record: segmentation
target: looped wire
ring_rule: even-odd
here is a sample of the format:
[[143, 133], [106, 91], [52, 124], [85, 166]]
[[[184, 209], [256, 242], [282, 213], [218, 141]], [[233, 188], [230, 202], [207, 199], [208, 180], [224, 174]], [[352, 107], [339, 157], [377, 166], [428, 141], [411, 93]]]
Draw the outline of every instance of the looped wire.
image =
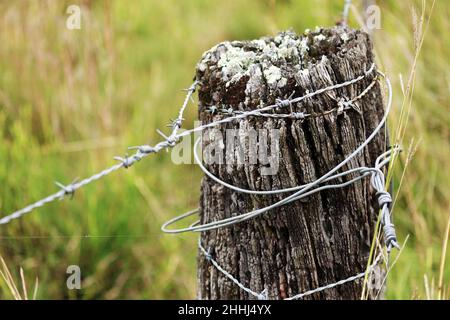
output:
[[[252, 218], [269, 210], [296, 200], [322, 190], [329, 188], [336, 188], [343, 187], [371, 174], [371, 181], [372, 185], [377, 192], [378, 201], [382, 211], [382, 217], [385, 242], [388, 252], [394, 247], [398, 247], [396, 240], [394, 225], [390, 221], [389, 205], [392, 201], [390, 194], [384, 191], [385, 181], [384, 175], [381, 168], [389, 162], [393, 154], [398, 151], [396, 147], [387, 151], [378, 157], [373, 168], [362, 167], [348, 170], [344, 172], [333, 175], [336, 171], [349, 161], [368, 144], [379, 131], [385, 123], [392, 101], [392, 89], [389, 81], [382, 73], [378, 73], [385, 78], [389, 91], [389, 95], [388, 102], [384, 116], [376, 128], [363, 144], [362, 144], [342, 162], [323, 176], [312, 183], [302, 186], [292, 188], [288, 191], [296, 191], [295, 193], [276, 203], [267, 207], [221, 220], [200, 225], [198, 221], [187, 228], [175, 230], [166, 229], [171, 223], [180, 220], [181, 218], [175, 218], [164, 224], [162, 229], [166, 232], [205, 231], [227, 226]], [[230, 185], [211, 174], [198, 160], [195, 150], [199, 140], [194, 145], [194, 155], [199, 165], [206, 174], [217, 182], [236, 191], [257, 194], [262, 194], [276, 192], [281, 193], [287, 190], [262, 191], [246, 190]], [[288, 299], [299, 299], [307, 295], [322, 291], [349, 282], [354, 281], [365, 276], [365, 271], [356, 275], [294, 296]], [[264, 297], [264, 292], [257, 293], [246, 287], [224, 269], [209, 255], [202, 250], [209, 261], [223, 274], [245, 291], [260, 299]], [[352, 108], [359, 112], [353, 102], [363, 97], [374, 84], [375, 79], [364, 92], [352, 100], [346, 101], [341, 98], [338, 102], [338, 112], [342, 113], [346, 109]], [[319, 184], [332, 180], [350, 173], [355, 173], [359, 172], [360, 176], [345, 183], [331, 185], [319, 186]], [[281, 100], [277, 99], [276, 107], [286, 107], [291, 105], [292, 100]], [[381, 256], [381, 252], [373, 263], [366, 271], [371, 272], [373, 268], [378, 262]], [[262, 115], [261, 109], [253, 112], [251, 115]], [[199, 247], [202, 249], [201, 244], [199, 238]]]
[[[384, 176], [380, 169], [383, 166], [389, 161], [391, 154], [397, 151], [394, 149], [388, 150], [377, 159], [375, 163], [375, 168], [355, 168], [340, 173], [336, 173], [339, 169], [349, 162], [355, 155], [362, 151], [384, 125], [392, 102], [392, 89], [389, 80], [385, 78], [389, 91], [389, 98], [385, 113], [380, 122], [365, 141], [340, 163], [327, 173], [315, 181], [308, 184], [290, 188], [278, 190], [265, 191], [251, 190], [240, 188], [227, 183], [216, 177], [203, 166], [196, 153], [196, 149], [200, 140], [199, 138], [195, 143], [194, 148], [194, 156], [198, 165], [210, 178], [224, 186], [238, 192], [263, 195], [264, 194], [276, 194], [294, 191], [296, 192], [268, 206], [220, 220], [178, 229], [168, 229], [169, 225], [180, 220], [179, 218], [168, 220], [162, 227], [162, 231], [170, 233], [195, 232], [199, 232], [217, 229], [245, 221], [254, 218], [271, 210], [308, 196], [312, 194], [326, 189], [341, 188], [351, 184], [359, 180], [372, 173], [371, 181], [376, 191], [384, 191]], [[360, 175], [348, 181], [338, 184], [320, 185], [353, 172], [360, 172]], [[254, 115], [253, 111], [248, 113]], [[216, 122], [224, 122], [220, 120]], [[385, 207], [384, 211], [388, 210]]]
[[[377, 198], [381, 213], [383, 227], [384, 241], [389, 253], [393, 247], [399, 249], [400, 245], [398, 244], [397, 239], [395, 228], [391, 220], [389, 205], [393, 201], [390, 193], [385, 190], [385, 177], [383, 173], [380, 168], [380, 164], [387, 159], [383, 159], [383, 154], [377, 158], [376, 163], [376, 169], [372, 172], [371, 181], [372, 186], [376, 191]], [[400, 150], [399, 146], [395, 146], [389, 150], [398, 153]]]
[[384, 191], [378, 191], [376, 194], [378, 198], [378, 204], [381, 209], [385, 204], [389, 204], [392, 203], [392, 198], [389, 192], [382, 190]]

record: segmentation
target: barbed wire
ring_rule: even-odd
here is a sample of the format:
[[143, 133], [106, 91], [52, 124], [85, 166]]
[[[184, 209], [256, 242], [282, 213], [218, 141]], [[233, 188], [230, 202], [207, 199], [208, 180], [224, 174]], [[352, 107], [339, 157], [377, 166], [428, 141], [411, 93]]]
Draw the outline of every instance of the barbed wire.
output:
[[[236, 191], [257, 194], [266, 194], [290, 192], [296, 192], [291, 195], [269, 206], [222, 220], [206, 223], [200, 226], [198, 220], [186, 228], [174, 229], [167, 228], [172, 224], [199, 211], [197, 210], [191, 211], [174, 218], [163, 224], [162, 231], [169, 233], [177, 233], [191, 231], [200, 232], [224, 227], [250, 219], [270, 210], [327, 189], [340, 188], [347, 186], [371, 174], [371, 182], [377, 193], [380, 208], [381, 206], [385, 241], [388, 251], [393, 247], [398, 247], [394, 227], [390, 219], [389, 204], [392, 200], [384, 187], [384, 175], [381, 168], [390, 161], [391, 154], [398, 151], [397, 146], [379, 156], [373, 168], [367, 167], [354, 168], [340, 173], [336, 172], [362, 151], [381, 129], [385, 122], [392, 103], [392, 88], [389, 80], [381, 71], [375, 71], [379, 76], [383, 77], [387, 85], [389, 94], [386, 109], [382, 119], [366, 140], [340, 163], [327, 173], [313, 182], [300, 186], [279, 190], [263, 191], [242, 189], [227, 183], [212, 175], [201, 163], [196, 152], [194, 154], [201, 169], [210, 177], [217, 182]], [[128, 168], [149, 155], [175, 146], [181, 138], [212, 127], [253, 116], [267, 116], [269, 111], [291, 107], [296, 103], [323, 93], [352, 85], [365, 78], [374, 72], [376, 66], [372, 64], [369, 69], [359, 76], [341, 83], [330, 85], [296, 98], [277, 99], [276, 103], [250, 111], [234, 112], [227, 117], [178, 133], [182, 125], [184, 112], [198, 84], [197, 80], [187, 89], [187, 93], [177, 118], [169, 123], [172, 130], [169, 136], [158, 130], [156, 131], [165, 139], [155, 145], [141, 145], [128, 148], [136, 151], [132, 156], [114, 157], [120, 162], [85, 179], [66, 185], [56, 182], [60, 190], [38, 201], [12, 213], [0, 219], [0, 224], [6, 224], [51, 202], [62, 199], [69, 195], [73, 196], [75, 191], [90, 183], [101, 179], [122, 168]], [[377, 75], [375, 75], [372, 82], [357, 96], [349, 100], [337, 99], [337, 107], [321, 114], [323, 116], [335, 111], [338, 115], [352, 108], [360, 114], [361, 110], [354, 103], [364, 96], [375, 84], [377, 80]], [[211, 258], [199, 242], [199, 249], [215, 267], [243, 290], [261, 299], [267, 299], [267, 292], [256, 293], [243, 285]], [[290, 299], [298, 298], [358, 279], [362, 277], [361, 273], [339, 281], [295, 296]], [[320, 115], [314, 114], [306, 114], [302, 112], [296, 114], [291, 112], [291, 114], [278, 114], [278, 116], [287, 118], [292, 117], [303, 121], [305, 117], [315, 117]], [[326, 185], [322, 184], [344, 176], [353, 173], [360, 174], [346, 182]], [[199, 140], [196, 140], [194, 150], [198, 147]], [[378, 257], [372, 265], [378, 262]]]
[[59, 191], [31, 204], [0, 219], [0, 225], [6, 224], [15, 219], [19, 218], [28, 213], [51, 202], [62, 199], [69, 194], [72, 198], [75, 192], [75, 191], [93, 182], [101, 179], [122, 168], [128, 168], [138, 161], [151, 154], [156, 153], [163, 149], [166, 149], [173, 146], [178, 139], [178, 131], [181, 127], [183, 119], [183, 115], [188, 103], [192, 96], [198, 83], [196, 80], [187, 90], [186, 88], [187, 93], [184, 101], [180, 109], [177, 119], [173, 122], [172, 131], [168, 137], [162, 134], [165, 140], [160, 142], [153, 147], [145, 145], [146, 146], [130, 147], [130, 150], [136, 149], [137, 151], [132, 156], [118, 157], [113, 158], [120, 162], [89, 177], [78, 182], [67, 185], [64, 185], [55, 181], [56, 185], [60, 187]]
[[228, 123], [232, 122], [236, 120], [242, 119], [264, 112], [277, 109], [292, 107], [293, 104], [301, 102], [305, 100], [321, 94], [326, 92], [338, 89], [349, 86], [358, 82], [362, 80], [374, 72], [376, 64], [372, 63], [368, 70], [359, 76], [349, 80], [336, 84], [321, 88], [312, 92], [309, 92], [302, 96], [294, 98], [291, 97], [286, 99], [277, 99], [275, 104], [269, 105], [261, 108], [243, 112], [240, 114], [238, 114], [211, 122], [194, 128], [183, 132], [178, 135], [179, 138], [193, 134], [193, 133], [202, 131], [206, 129], [218, 126], [222, 124]]
[[[341, 98], [337, 100], [335, 99], [337, 103], [337, 107], [320, 113], [292, 112], [290, 113], [272, 113], [254, 112], [251, 116], [283, 119], [288, 118], [298, 120], [304, 120], [311, 117], [313, 118], [322, 117], [334, 113], [341, 115], [345, 111], [352, 109], [362, 116], [362, 111], [355, 103], [363, 97], [377, 82], [377, 77], [375, 77], [371, 83], [359, 95], [349, 100]], [[208, 108], [208, 110], [211, 114], [234, 115], [244, 114], [246, 111], [234, 110], [231, 108], [219, 108], [214, 105]], [[291, 108], [293, 103], [291, 101]]]
[[211, 127], [245, 118], [259, 112], [263, 112], [279, 108], [290, 107], [293, 103], [297, 103], [320, 94], [356, 83], [360, 81], [373, 72], [376, 64], [372, 64], [370, 68], [361, 75], [353, 79], [341, 83], [328, 86], [302, 96], [293, 99], [289, 98], [284, 100], [278, 99], [276, 103], [256, 110], [246, 112], [219, 120], [178, 133], [178, 131], [181, 127], [184, 112], [198, 84], [197, 80], [187, 89], [187, 93], [177, 118], [173, 124], [174, 126], [172, 132], [169, 136], [164, 135], [160, 130], [156, 131], [165, 139], [154, 146], [146, 145], [133, 146], [128, 148], [130, 150], [137, 150], [134, 155], [122, 157], [115, 157], [120, 163], [103, 170], [91, 176], [76, 183], [65, 186], [57, 192], [33, 203], [0, 219], [0, 225], [5, 224], [49, 203], [62, 199], [67, 195], [73, 195], [75, 191], [86, 185], [98, 180], [122, 168], [128, 168], [138, 161], [149, 155], [174, 146], [179, 142], [181, 138]]

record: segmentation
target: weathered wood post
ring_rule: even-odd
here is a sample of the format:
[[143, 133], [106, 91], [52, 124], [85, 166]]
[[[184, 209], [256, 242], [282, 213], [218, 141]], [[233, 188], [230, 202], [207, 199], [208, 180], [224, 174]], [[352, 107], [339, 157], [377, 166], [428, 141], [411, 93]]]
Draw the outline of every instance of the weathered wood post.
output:
[[[256, 218], [224, 228], [202, 232], [201, 239], [203, 246], [210, 249], [211, 256], [240, 282], [258, 292], [267, 289], [269, 299], [283, 299], [304, 291], [337, 281], [365, 270], [377, 217], [376, 199], [368, 178], [344, 188], [324, 191], [273, 210]], [[247, 111], [275, 102], [277, 98], [297, 97], [321, 88], [355, 78], [370, 67], [374, 60], [369, 36], [362, 32], [340, 27], [305, 33], [302, 37], [288, 31], [272, 38], [250, 41], [223, 42], [206, 52], [197, 66], [197, 78], [199, 82], [199, 117], [204, 124], [227, 116], [222, 112], [216, 112], [214, 108]], [[263, 175], [262, 168], [272, 165], [259, 162], [255, 164], [211, 163], [205, 165], [214, 175], [231, 184], [249, 189], [268, 190], [291, 187], [312, 182], [333, 168], [362, 143], [379, 122], [384, 112], [380, 85], [376, 85], [355, 103], [354, 109], [303, 119], [252, 117], [222, 125], [221, 130], [233, 128], [279, 129], [279, 164], [275, 175]], [[281, 199], [282, 195], [254, 196], [233, 191], [204, 176], [201, 187], [200, 214], [202, 223], [214, 221], [263, 207]], [[198, 299], [254, 299], [215, 269], [202, 253], [198, 256]], [[349, 99], [356, 96], [369, 86], [375, 73], [355, 84], [319, 95], [292, 106], [295, 110], [317, 115], [336, 108], [340, 98]], [[311, 295], [304, 299], [360, 299], [363, 280], [356, 281]], [[345, 169], [358, 166], [372, 166], [377, 156], [386, 150], [385, 136], [382, 131]], [[203, 146], [207, 147], [209, 132], [203, 132]], [[229, 144], [223, 146], [225, 158], [229, 157]], [[253, 156], [246, 153], [245, 160]]]

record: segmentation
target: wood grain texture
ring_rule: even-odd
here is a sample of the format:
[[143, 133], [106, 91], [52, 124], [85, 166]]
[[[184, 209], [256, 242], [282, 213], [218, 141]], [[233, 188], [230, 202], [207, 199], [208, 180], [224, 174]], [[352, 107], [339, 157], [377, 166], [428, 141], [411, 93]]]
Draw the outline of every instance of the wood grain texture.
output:
[[[211, 253], [216, 261], [248, 287], [257, 292], [267, 289], [270, 299], [283, 299], [304, 291], [337, 281], [365, 270], [376, 221], [377, 208], [375, 195], [367, 178], [348, 187], [321, 192], [271, 211], [251, 220], [236, 225], [202, 233], [201, 240], [205, 248], [211, 248]], [[211, 113], [206, 110], [212, 105], [239, 110], [253, 110], [263, 104], [273, 104], [276, 98], [286, 98], [292, 94], [296, 97], [323, 87], [355, 78], [369, 68], [373, 61], [372, 47], [368, 35], [360, 31], [336, 27], [314, 31], [302, 36], [289, 32], [257, 41], [238, 41], [219, 44], [206, 53], [198, 64], [196, 78], [200, 81], [199, 96], [199, 118], [205, 124], [224, 116]], [[362, 116], [352, 109], [340, 115], [334, 113], [321, 117], [299, 120], [253, 117], [220, 126], [221, 130], [228, 128], [279, 129], [279, 167], [276, 175], [261, 175], [262, 164], [211, 164], [206, 167], [214, 174], [229, 183], [249, 189], [268, 190], [291, 187], [314, 181], [334, 167], [363, 142], [379, 122], [384, 112], [380, 85], [378, 84], [356, 104], [364, 111]], [[204, 176], [201, 186], [200, 213], [202, 223], [214, 221], [260, 208], [282, 199], [287, 195], [263, 196], [252, 196], [232, 191]], [[253, 299], [215, 269], [200, 253], [198, 259], [198, 299]], [[336, 108], [338, 97], [353, 98], [372, 82], [372, 75], [356, 84], [308, 99], [294, 106], [295, 111], [318, 113]], [[373, 166], [376, 157], [386, 149], [385, 133], [381, 132], [367, 148], [341, 170], [361, 166]], [[306, 297], [305, 299], [360, 299], [362, 280]], [[208, 144], [208, 132], [203, 132], [203, 147]], [[236, 55], [248, 53], [245, 59], [234, 61]], [[384, 273], [379, 270], [374, 278], [374, 285]], [[272, 66], [278, 68], [282, 76], [274, 74]]]

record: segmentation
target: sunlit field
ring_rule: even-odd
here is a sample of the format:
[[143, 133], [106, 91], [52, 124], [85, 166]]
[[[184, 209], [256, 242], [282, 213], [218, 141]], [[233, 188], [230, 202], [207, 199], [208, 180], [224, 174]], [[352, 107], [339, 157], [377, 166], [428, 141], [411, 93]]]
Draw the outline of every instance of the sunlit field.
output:
[[[175, 1], [78, 1], [82, 10], [81, 30], [66, 29], [67, 7], [75, 1], [0, 1], [0, 218], [59, 189], [54, 181], [66, 184], [89, 175], [115, 163], [114, 156], [124, 156], [129, 146], [161, 141], [155, 129], [167, 130], [167, 122], [176, 116], [185, 94], [182, 90], [192, 83], [195, 67], [203, 52], [221, 41], [257, 38], [290, 28], [299, 33], [317, 26], [332, 26], [339, 20], [344, 1], [319, 0], [251, 1]], [[6, 264], [0, 263], [0, 299], [17, 298], [6, 271], [7, 267], [21, 295], [32, 298], [37, 277], [39, 282], [36, 299], [171, 299], [196, 298], [196, 235], [165, 235], [160, 230], [161, 224], [172, 216], [196, 207], [198, 203], [201, 173], [194, 165], [173, 165], [170, 153], [162, 152], [76, 192], [73, 198], [50, 204], [6, 225], [0, 226], [0, 254]], [[429, 1], [393, 1], [380, 1], [382, 29], [373, 34], [379, 68], [389, 74], [394, 86], [394, 106], [389, 118], [391, 140], [402, 145], [404, 150], [394, 168], [395, 203], [394, 218], [404, 250], [392, 255], [386, 295], [387, 299], [444, 299], [450, 297], [450, 254], [445, 252], [450, 216], [450, 135], [449, 91], [450, 87], [450, 1]], [[82, 272], [82, 290], [68, 290], [66, 269], [69, 265], [79, 265]], [[358, 29], [361, 19], [360, 1], [355, 1], [355, 7], [350, 12], [350, 25]], [[185, 125], [191, 128], [198, 115], [195, 104], [191, 103], [186, 113]], [[23, 293], [20, 267], [28, 294]]]

